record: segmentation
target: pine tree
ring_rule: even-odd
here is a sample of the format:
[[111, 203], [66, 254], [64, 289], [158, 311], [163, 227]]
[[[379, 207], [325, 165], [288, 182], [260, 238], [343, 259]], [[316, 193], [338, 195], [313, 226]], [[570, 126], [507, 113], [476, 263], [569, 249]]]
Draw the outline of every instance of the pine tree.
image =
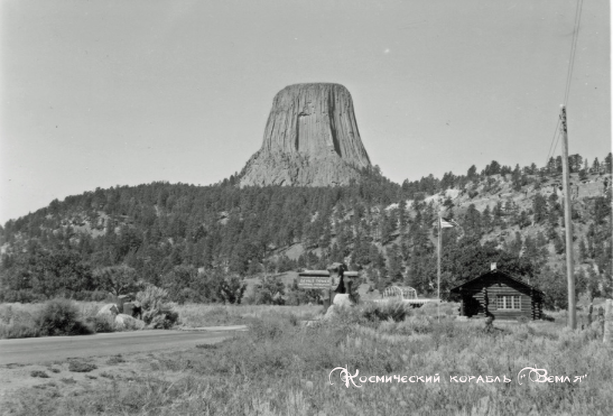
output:
[[579, 245], [579, 261], [583, 263], [584, 262], [589, 258], [589, 255], [587, 247], [584, 239], [581, 239]]
[[604, 162], [605, 168], [605, 172], [609, 174], [613, 173], [612, 153], [610, 151], [609, 153], [606, 157]]
[[476, 238], [481, 238], [483, 233], [482, 226], [482, 220], [481, 215], [477, 209], [476, 209], [474, 204], [470, 204], [464, 216], [462, 224], [463, 228], [466, 230], [467, 234], [472, 235]]
[[491, 211], [489, 206], [488, 204], [481, 214], [481, 221], [482, 229], [484, 233], [489, 233], [492, 229], [492, 216]]
[[538, 224], [543, 222], [547, 217], [547, 202], [545, 198], [538, 192], [533, 198], [532, 204], [532, 208], [534, 216], [534, 222]]
[[591, 173], [593, 174], [597, 174], [601, 173], [601, 166], [599, 161], [597, 157], [596, 157], [593, 162], [592, 164]]
[[474, 180], [477, 176], [477, 169], [475, 165], [473, 165], [468, 169], [467, 174], [467, 179], [470, 180]]
[[403, 276], [402, 257], [398, 245], [394, 243], [387, 250], [388, 264], [388, 268], [389, 278], [393, 281], [401, 281]]
[[407, 208], [406, 200], [403, 198], [400, 199], [398, 210], [398, 217], [399, 231], [401, 235], [405, 234], [408, 223], [408, 219]]

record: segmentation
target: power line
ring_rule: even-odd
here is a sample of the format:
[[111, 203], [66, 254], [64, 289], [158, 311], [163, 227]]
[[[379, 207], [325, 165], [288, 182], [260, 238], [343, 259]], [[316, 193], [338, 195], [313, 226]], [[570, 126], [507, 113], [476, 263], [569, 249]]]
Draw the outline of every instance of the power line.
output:
[[575, 20], [573, 34], [573, 39], [571, 45], [570, 55], [569, 59], [569, 63], [564, 99], [563, 104], [567, 105], [568, 98], [572, 81], [572, 75], [574, 68], [577, 41], [579, 36], [579, 30], [582, 12], [583, 0], [578, 0], [577, 2], [575, 14]]
[[550, 146], [545, 162], [544, 166], [546, 167], [549, 161], [550, 157], [552, 157], [556, 149], [559, 138], [559, 132], [560, 118], [558, 118], [558, 119], [550, 145]]
[[[581, 18], [582, 12], [583, 0], [578, 0], [576, 4], [575, 17], [573, 32], [573, 38], [571, 44], [565, 89], [563, 103], [563, 105], [567, 105], [572, 81], [572, 75], [574, 70], [574, 66]], [[559, 130], [560, 122], [559, 116], [556, 126], [550, 145], [544, 166], [546, 167], [549, 160], [554, 154], [559, 142], [560, 134]]]
[[562, 133], [558, 132], [554, 146], [552, 152], [552, 157], [555, 153], [557, 148], [557, 146], [560, 140], [561, 134]]

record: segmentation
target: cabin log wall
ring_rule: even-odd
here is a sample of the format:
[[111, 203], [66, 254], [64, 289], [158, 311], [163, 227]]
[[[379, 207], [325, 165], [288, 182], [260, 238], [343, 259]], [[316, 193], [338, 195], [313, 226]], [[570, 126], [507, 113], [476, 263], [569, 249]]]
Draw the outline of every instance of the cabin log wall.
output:
[[[492, 274], [483, 279], [479, 279], [462, 287], [460, 292], [463, 300], [468, 297], [472, 297], [480, 304], [476, 316], [481, 317], [485, 317], [491, 315], [496, 319], [516, 319], [522, 317], [534, 320], [542, 318], [542, 301], [539, 292], [528, 286], [507, 277], [503, 274]], [[497, 300], [498, 296], [520, 296], [520, 309], [498, 309], [497, 304]]]

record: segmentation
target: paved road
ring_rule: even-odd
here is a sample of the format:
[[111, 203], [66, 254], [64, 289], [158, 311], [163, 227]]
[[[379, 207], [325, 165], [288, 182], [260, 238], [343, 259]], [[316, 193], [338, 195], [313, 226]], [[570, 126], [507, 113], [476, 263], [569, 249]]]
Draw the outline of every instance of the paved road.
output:
[[33, 338], [0, 340], [0, 366], [12, 363], [26, 364], [59, 360], [75, 357], [100, 356], [168, 349], [186, 349], [194, 347], [199, 344], [219, 342], [232, 335], [234, 331], [244, 329], [240, 327], [230, 328], [212, 328], [208, 330], [190, 331], [166, 330], [149, 330], [130, 332], [109, 333], [81, 336], [66, 336]]

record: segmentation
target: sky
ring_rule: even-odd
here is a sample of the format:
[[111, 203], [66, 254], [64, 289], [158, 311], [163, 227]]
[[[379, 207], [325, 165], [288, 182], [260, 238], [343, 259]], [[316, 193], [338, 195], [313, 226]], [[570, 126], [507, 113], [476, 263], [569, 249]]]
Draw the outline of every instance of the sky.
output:
[[[0, 0], [0, 224], [47, 206], [53, 200], [101, 188], [163, 181], [205, 185], [216, 183], [241, 170], [250, 156], [259, 149], [274, 95], [289, 84], [312, 82], [342, 83], [351, 92], [360, 133], [371, 160], [388, 178], [399, 183], [431, 174], [440, 178], [446, 171], [464, 175], [472, 164], [480, 170], [493, 160], [507, 166], [545, 165], [556, 137], [560, 104], [567, 104], [569, 153], [602, 160], [611, 150], [610, 6], [607, 0], [583, 0], [569, 94], [565, 101], [578, 0], [376, 0], [251, 1], [153, 0]], [[552, 156], [561, 155], [559, 143]]]

